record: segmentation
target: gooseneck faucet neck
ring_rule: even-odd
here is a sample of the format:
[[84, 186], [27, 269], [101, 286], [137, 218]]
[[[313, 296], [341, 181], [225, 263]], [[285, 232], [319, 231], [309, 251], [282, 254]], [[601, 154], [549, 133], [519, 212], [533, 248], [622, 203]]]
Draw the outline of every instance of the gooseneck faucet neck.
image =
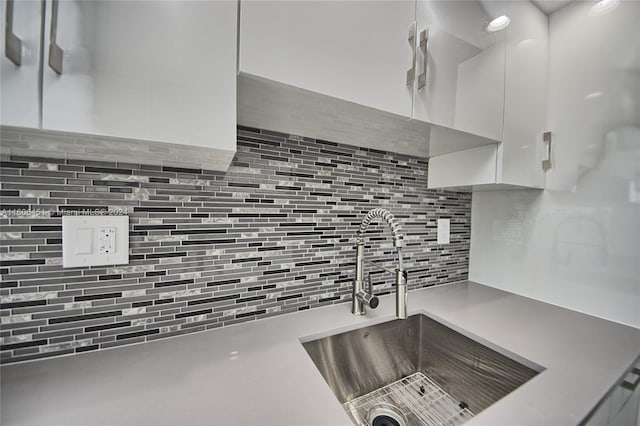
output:
[[357, 233], [357, 245], [364, 245], [364, 235], [368, 227], [373, 220], [377, 218], [382, 218], [386, 223], [391, 231], [394, 247], [398, 248], [402, 246], [403, 236], [401, 232], [401, 226], [399, 222], [392, 213], [385, 209], [379, 208], [375, 208], [370, 210], [363, 219]]
[[400, 222], [388, 210], [380, 208], [376, 208], [369, 211], [363, 219], [361, 224], [357, 232], [356, 245], [356, 276], [353, 285], [352, 313], [356, 315], [365, 315], [365, 305], [373, 309], [378, 306], [378, 301], [377, 297], [373, 295], [372, 285], [369, 280], [369, 288], [365, 290], [364, 275], [364, 236], [368, 227], [373, 220], [377, 218], [383, 219], [388, 226], [392, 234], [393, 244], [396, 249], [398, 265], [395, 271], [396, 299], [396, 316], [403, 319], [407, 317], [406, 309], [407, 299], [407, 274], [404, 269], [401, 249], [403, 240]]

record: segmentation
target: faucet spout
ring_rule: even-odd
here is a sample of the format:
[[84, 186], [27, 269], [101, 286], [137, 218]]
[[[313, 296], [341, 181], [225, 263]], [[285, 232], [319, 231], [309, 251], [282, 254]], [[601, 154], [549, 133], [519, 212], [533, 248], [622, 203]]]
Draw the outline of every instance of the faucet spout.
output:
[[[403, 238], [400, 224], [390, 211], [385, 209], [375, 208], [368, 212], [361, 224], [357, 232], [356, 251], [356, 277], [353, 283], [352, 302], [352, 313], [355, 315], [365, 315], [365, 306], [369, 306], [373, 310], [378, 304], [378, 300], [372, 293], [372, 288], [365, 289], [364, 274], [364, 266], [365, 262], [372, 263], [364, 260], [364, 235], [370, 223], [377, 218], [382, 218], [388, 226], [391, 232], [393, 240], [393, 244], [396, 249], [398, 265], [395, 271], [396, 309], [396, 317], [403, 319], [407, 318], [407, 273], [403, 266], [403, 262], [401, 250]], [[375, 266], [387, 271], [392, 272], [385, 268], [375, 264]]]
[[[402, 269], [400, 268], [396, 269], [396, 317], [400, 319], [407, 319], [407, 300], [408, 296], [407, 291], [407, 271]], [[398, 248], [398, 255], [400, 259], [401, 257], [400, 248]]]
[[399, 222], [392, 213], [385, 209], [379, 208], [374, 208], [368, 212], [362, 221], [360, 227], [357, 232], [357, 245], [364, 245], [364, 235], [371, 222], [376, 218], [382, 218], [388, 226], [392, 235], [394, 248], [401, 247], [402, 245], [403, 236], [401, 232], [401, 226]]

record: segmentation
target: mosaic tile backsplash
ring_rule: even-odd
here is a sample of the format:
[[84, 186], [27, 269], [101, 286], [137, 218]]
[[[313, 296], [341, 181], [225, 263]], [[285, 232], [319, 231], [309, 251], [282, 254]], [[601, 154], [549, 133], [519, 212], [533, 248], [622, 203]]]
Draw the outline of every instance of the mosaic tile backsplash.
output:
[[[351, 300], [355, 234], [363, 214], [375, 206], [389, 209], [402, 223], [410, 290], [467, 279], [471, 220], [471, 193], [427, 190], [427, 159], [300, 137], [277, 132], [238, 127], [238, 151], [227, 173], [175, 167], [15, 156], [1, 158], [0, 248], [1, 360], [6, 363], [102, 349], [200, 331]], [[61, 216], [65, 214], [107, 214], [124, 213], [130, 216], [130, 264], [116, 267], [62, 268]], [[392, 266], [394, 255], [388, 231], [378, 224], [369, 227], [366, 258]], [[436, 244], [436, 218], [451, 218], [451, 245]], [[376, 294], [391, 292], [393, 277], [376, 271], [372, 275]]]

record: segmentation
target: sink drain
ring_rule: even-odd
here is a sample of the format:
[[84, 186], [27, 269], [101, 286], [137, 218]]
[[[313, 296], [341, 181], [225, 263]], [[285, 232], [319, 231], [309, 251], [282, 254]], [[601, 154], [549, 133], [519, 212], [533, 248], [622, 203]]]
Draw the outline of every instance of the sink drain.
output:
[[382, 403], [371, 408], [368, 414], [369, 426], [406, 426], [406, 419], [403, 413], [396, 407], [390, 404]]

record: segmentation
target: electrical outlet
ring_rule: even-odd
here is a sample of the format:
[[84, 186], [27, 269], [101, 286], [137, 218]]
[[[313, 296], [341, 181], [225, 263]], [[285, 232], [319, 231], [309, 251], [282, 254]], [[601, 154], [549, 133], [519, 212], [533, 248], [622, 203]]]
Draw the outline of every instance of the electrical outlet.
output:
[[63, 267], [87, 267], [91, 266], [127, 264], [129, 260], [129, 223], [128, 216], [62, 216], [62, 231]]
[[107, 254], [108, 253], [114, 253], [116, 246], [115, 242], [116, 230], [114, 227], [108, 227], [106, 228], [100, 228], [99, 233], [99, 253]]

